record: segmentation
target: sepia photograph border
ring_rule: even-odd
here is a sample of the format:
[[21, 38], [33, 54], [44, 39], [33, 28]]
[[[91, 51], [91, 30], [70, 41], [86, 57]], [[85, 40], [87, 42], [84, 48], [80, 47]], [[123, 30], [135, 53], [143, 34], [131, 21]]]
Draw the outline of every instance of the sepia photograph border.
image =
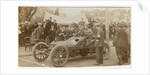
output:
[[[97, 67], [93, 67], [93, 68], [84, 68], [84, 69], [86, 69], [87, 71], [90, 71], [88, 69], [93, 69], [94, 70], [94, 69], [108, 69], [108, 68], [111, 68], [111, 69], [118, 69], [119, 68], [119, 69], [132, 69], [132, 48], [131, 48], [131, 66], [126, 68], [118, 67], [117, 68], [114, 68], [114, 67], [103, 67], [103, 68], [101, 68], [99, 67], [97, 68]], [[127, 7], [131, 7], [131, 30], [132, 30], [133, 28], [132, 28], [132, 23], [133, 21], [132, 21], [132, 12], [133, 10], [132, 10], [132, 6], [127, 6]], [[58, 7], [58, 6], [48, 6], [48, 7]], [[17, 69], [26, 69], [26, 68], [21, 68], [19, 67]], [[61, 69], [56, 69], [56, 70], [60, 70], [65, 68], [61, 68]], [[48, 68], [46, 66], [45, 71], [47, 69], [48, 70]], [[72, 69], [73, 70], [73, 69], [78, 69], [78, 68], [74, 68]], [[33, 68], [28, 68], [28, 69], [33, 69]], [[97, 6], [97, 7], [101, 7], [101, 6]], [[18, 30], [17, 30], [17, 34], [18, 34]], [[43, 68], [39, 68], [39, 69], [43, 69]], [[46, 7], [46, 6], [43, 6], [43, 7]], [[132, 31], [131, 31], [131, 34], [132, 34]], [[38, 7], [40, 7], [39, 5]], [[17, 43], [17, 45], [19, 44]], [[115, 72], [117, 72], [116, 70]], [[86, 7], [86, 6], [83, 6]], [[91, 7], [91, 6], [88, 6]], [[116, 6], [113, 6], [116, 7]], [[13, 7], [16, 8], [16, 7]], [[3, 27], [3, 26], [0, 26]], [[132, 43], [132, 40], [131, 43]], [[17, 57], [18, 57], [18, 54]], [[79, 72], [80, 73], [81, 71]], [[17, 26], [18, 27], [18, 25]], [[131, 36], [132, 37], [132, 35]], [[49, 70], [51, 70], [49, 69]], [[6, 2], [7, 3], [7, 2]], [[23, 2], [22, 3], [23, 3]], [[60, 7], [60, 6], [59, 6]], [[64, 7], [64, 6], [63, 6]], [[70, 6], [69, 7], [70, 7]], [[78, 7], [78, 6], [77, 6]], [[95, 7], [95, 6], [94, 6]], [[110, 6], [109, 6], [110, 7]], [[122, 6], [121, 7], [122, 7]], [[16, 31], [15, 32], [16, 32]], [[18, 35], [17, 36], [18, 36]], [[132, 39], [132, 38], [131, 39]], [[18, 41], [17, 42], [18, 42]], [[18, 51], [18, 50], [17, 50]], [[2, 52], [2, 51], [1, 51]], [[18, 60], [18, 59], [17, 59]], [[17, 63], [18, 64], [18, 63]], [[1, 65], [2, 66], [2, 65]], [[53, 69], [53, 68], [52, 68]], [[82, 69], [83, 69], [83, 68]], [[150, 72], [149, 73], [150, 73]]]
[[[109, 9], [114, 8], [112, 9], [117, 9], [122, 8], [120, 9], [126, 8], [130, 9], [130, 13], [131, 17], [130, 15], [130, 20], [131, 24], [130, 22], [130, 28], [132, 28], [132, 23], [131, 19], [132, 15], [131, 16], [132, 11], [132, 7], [130, 6], [18, 6], [18, 10], [19, 12], [19, 7], [43, 7], [56, 8], [70, 8], [74, 9], [75, 8], [80, 8], [78, 9], [82, 8], [86, 8], [84, 9], [89, 8], [93, 9], [92, 8], [96, 9], [96, 8], [100, 9], [103, 8], [101, 9], [106, 8], [107, 9], [108, 8]], [[80, 66], [72, 67], [65, 67], [61, 66], [64, 68], [88, 68], [101, 67], [113, 67], [118, 66], [116, 67], [120, 66], [118, 67], [126, 69], [131, 69], [132, 67], [132, 49], [130, 55], [131, 56], [129, 60], [130, 60], [129, 64], [127, 65], [112, 65], [98, 66], [86, 66], [78, 67]], [[19, 66], [19, 59], [18, 62], [18, 66], [19, 68], [23, 68], [26, 66]], [[18, 57], [19, 55], [19, 43], [18, 45]], [[49, 68], [53, 68], [54, 67], [48, 66]], [[131, 39], [132, 34], [131, 36], [130, 34], [130, 39]], [[130, 43], [132, 43], [131, 40], [130, 41]], [[131, 34], [132, 29], [130, 32]], [[19, 20], [18, 23], [19, 25]], [[132, 44], [129, 45], [131, 46]], [[19, 56], [18, 59], [20, 58]], [[110, 24], [110, 21], [109, 22]]]

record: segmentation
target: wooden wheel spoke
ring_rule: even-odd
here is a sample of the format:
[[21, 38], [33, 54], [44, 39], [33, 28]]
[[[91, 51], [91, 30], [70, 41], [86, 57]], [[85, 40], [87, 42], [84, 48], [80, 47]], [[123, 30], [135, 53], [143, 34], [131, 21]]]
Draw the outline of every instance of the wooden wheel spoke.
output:
[[58, 62], [58, 58], [54, 58], [53, 60], [56, 64]]
[[60, 64], [64, 63], [64, 62], [66, 58], [62, 58], [58, 56], [54, 56], [53, 59], [56, 64]]
[[60, 64], [58, 65], [62, 64], [62, 60], [60, 58], [56, 58], [55, 61], [55, 63]]
[[59, 55], [61, 55], [64, 51], [64, 49], [63, 49], [59, 51]]
[[39, 59], [42, 59], [47, 56], [43, 53], [42, 54], [38, 53], [39, 54], [36, 54]]
[[61, 54], [62, 56], [66, 55], [66, 52], [64, 52]]
[[65, 58], [59, 58], [64, 62], [65, 60]]
[[59, 64], [62, 64], [64, 61], [62, 58], [59, 58]]

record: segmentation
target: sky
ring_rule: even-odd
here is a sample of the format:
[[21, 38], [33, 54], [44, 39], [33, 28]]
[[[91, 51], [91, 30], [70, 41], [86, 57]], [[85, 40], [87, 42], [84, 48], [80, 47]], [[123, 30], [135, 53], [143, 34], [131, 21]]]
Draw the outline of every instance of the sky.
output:
[[[69, 7], [71, 8], [65, 7], [67, 8], [59, 8], [59, 13], [65, 13], [67, 17], [68, 16], [73, 16], [81, 14], [80, 13], [80, 11], [90, 11], [98, 9], [104, 11], [102, 10], [106, 10], [106, 8], [78, 8], [80, 7], [76, 8], [72, 7], [73, 8]], [[117, 9], [131, 9], [129, 8], [114, 8]], [[115, 9], [113, 8], [109, 8], [110, 11]], [[51, 8], [49, 9], [55, 10], [57, 8]]]
[[[59, 12], [62, 13], [64, 13], [68, 16], [73, 16], [81, 14], [80, 13], [80, 11], [91, 11], [96, 9], [100, 9], [100, 8], [59, 8]], [[53, 8], [50, 9], [55, 10], [56, 8], [51, 9]], [[104, 8], [101, 8], [102, 9], [100, 10], [104, 10]]]

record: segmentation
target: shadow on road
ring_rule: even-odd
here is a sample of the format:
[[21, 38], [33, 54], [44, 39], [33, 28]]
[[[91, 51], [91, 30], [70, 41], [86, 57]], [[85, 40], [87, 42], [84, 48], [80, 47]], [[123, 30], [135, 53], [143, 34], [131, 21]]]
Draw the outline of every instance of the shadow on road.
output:
[[68, 62], [75, 62], [87, 60], [95, 60], [95, 55], [90, 55], [86, 56], [83, 56], [85, 57], [79, 56], [69, 58]]

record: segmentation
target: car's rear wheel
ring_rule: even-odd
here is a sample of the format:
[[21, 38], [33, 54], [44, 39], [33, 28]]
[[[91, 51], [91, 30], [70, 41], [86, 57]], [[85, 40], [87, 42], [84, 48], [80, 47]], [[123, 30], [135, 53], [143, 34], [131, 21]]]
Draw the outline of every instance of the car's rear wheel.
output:
[[106, 43], [103, 49], [104, 50], [103, 55], [103, 59], [105, 60], [109, 59], [110, 49], [108, 45]]
[[58, 46], [54, 47], [55, 48], [51, 51], [50, 56], [50, 60], [52, 64], [53, 65], [57, 67], [60, 67], [65, 65], [69, 57], [69, 53], [67, 49], [63, 46]]
[[45, 61], [48, 57], [49, 55], [48, 47], [46, 43], [42, 42], [40, 42], [36, 44], [33, 46], [33, 56], [36, 61], [41, 62]]

